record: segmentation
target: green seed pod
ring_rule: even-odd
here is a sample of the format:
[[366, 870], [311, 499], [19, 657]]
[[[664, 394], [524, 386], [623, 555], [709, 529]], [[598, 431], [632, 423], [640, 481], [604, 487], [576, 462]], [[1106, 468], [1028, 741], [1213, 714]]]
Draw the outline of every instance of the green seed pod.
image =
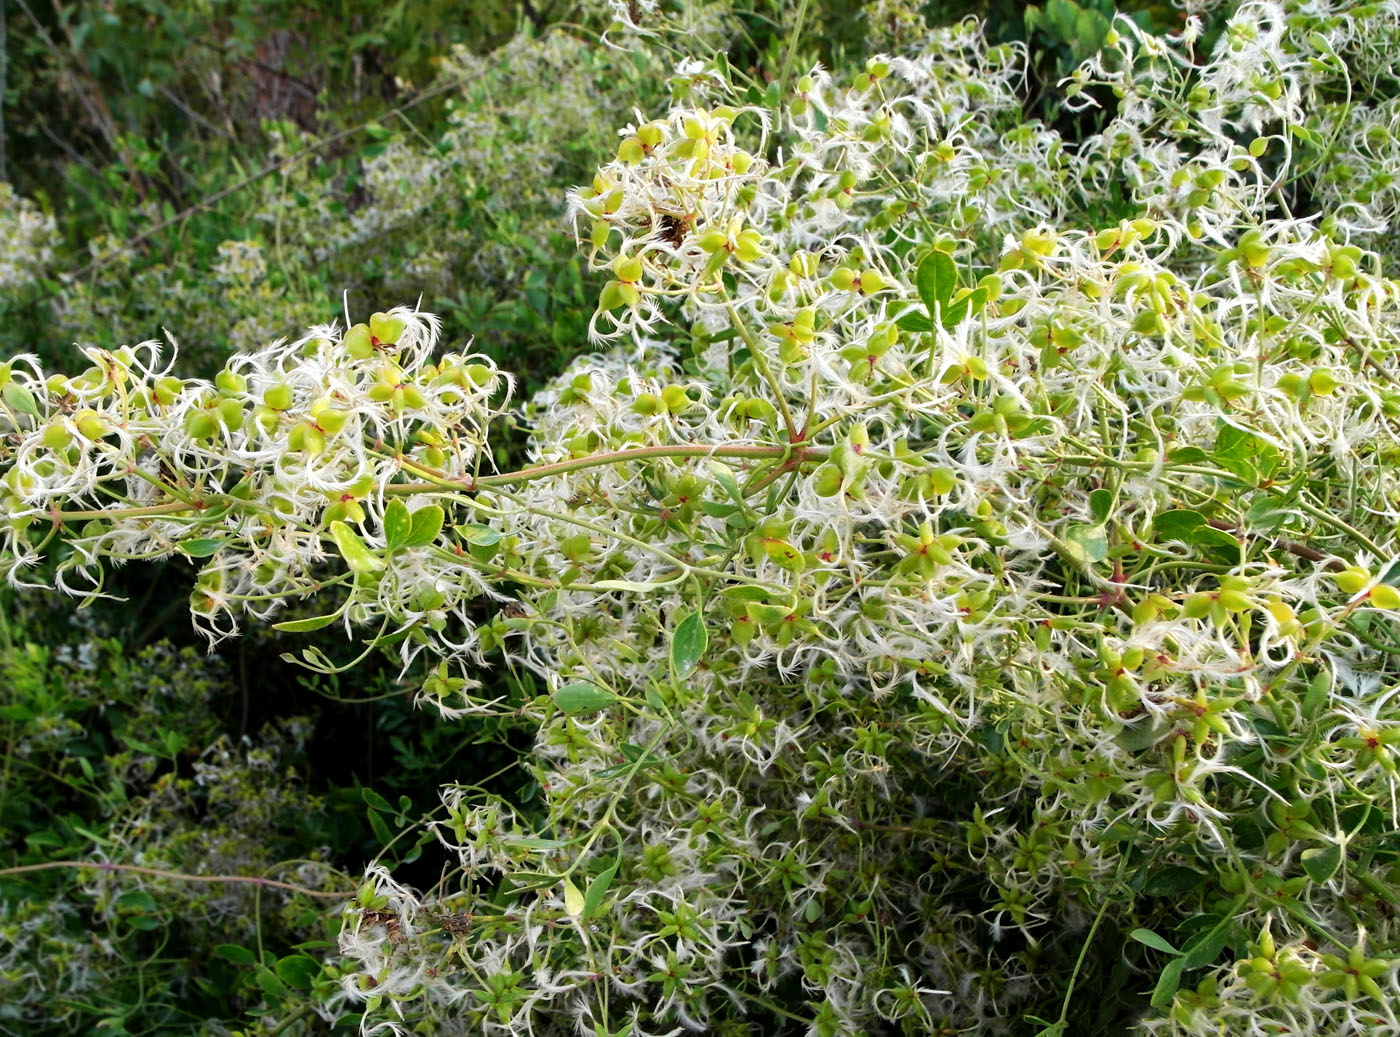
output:
[[295, 452], [303, 452], [312, 458], [324, 452], [326, 442], [325, 437], [315, 426], [308, 422], [299, 422], [288, 432], [288, 448]]
[[185, 429], [192, 439], [206, 441], [211, 440], [217, 436], [220, 430], [217, 418], [210, 411], [193, 411], [187, 417], [185, 423]]
[[1210, 594], [1202, 592], [1189, 595], [1182, 605], [1181, 615], [1186, 618], [1193, 619], [1201, 618], [1209, 614], [1214, 599]]
[[739, 234], [736, 243], [734, 253], [741, 262], [754, 262], [763, 255], [761, 234], [754, 230], [745, 230]]
[[216, 408], [219, 421], [231, 430], [241, 428], [244, 418], [244, 409], [243, 404], [240, 400], [229, 398], [220, 401]]
[[379, 312], [371, 315], [370, 326], [370, 331], [374, 340], [381, 344], [388, 345], [396, 345], [406, 328], [405, 321], [400, 318], [391, 316], [385, 313]]
[[825, 498], [830, 498], [840, 493], [845, 477], [839, 467], [831, 464], [825, 464], [818, 469], [813, 478], [813, 487], [818, 496]]
[[91, 409], [83, 409], [75, 413], [73, 417], [74, 424], [81, 436], [91, 441], [96, 441], [107, 435], [110, 430], [110, 426], [107, 421]]
[[776, 407], [766, 399], [755, 397], [747, 400], [743, 408], [744, 414], [749, 418], [755, 420], [765, 420], [776, 415]]
[[373, 342], [370, 327], [363, 323], [355, 325], [347, 331], [341, 342], [341, 346], [350, 357], [356, 360], [366, 360], [373, 356], [374, 352]]
[[266, 406], [275, 411], [287, 411], [293, 406], [295, 399], [294, 393], [290, 385], [279, 383], [270, 387], [264, 392], [263, 399]]
[[1359, 593], [1371, 581], [1371, 575], [1366, 569], [1356, 566], [1351, 566], [1341, 572], [1333, 574], [1333, 578], [1340, 590], [1349, 595]]
[[638, 257], [618, 256], [612, 264], [612, 268], [618, 280], [624, 283], [634, 283], [640, 280], [643, 274], [643, 263]]
[[671, 413], [676, 414], [683, 412], [691, 406], [692, 402], [688, 396], [684, 387], [676, 385], [669, 385], [664, 388], [661, 394], [661, 402], [665, 409]]
[[50, 449], [56, 451], [66, 450], [73, 442], [73, 435], [64, 425], [58, 422], [46, 426], [41, 436], [41, 442]]
[[1317, 368], [1312, 371], [1307, 380], [1308, 385], [1312, 393], [1319, 396], [1326, 396], [1331, 394], [1342, 384], [1329, 369]]
[[1388, 584], [1377, 584], [1370, 590], [1369, 602], [1373, 607], [1388, 610], [1394, 610], [1400, 607], [1400, 590]]
[[704, 252], [712, 254], [728, 247], [728, 236], [723, 230], [710, 230], [701, 235], [697, 243]]
[[328, 407], [319, 411], [313, 408], [312, 414], [317, 425], [327, 436], [333, 436], [340, 432], [348, 420], [349, 412]]

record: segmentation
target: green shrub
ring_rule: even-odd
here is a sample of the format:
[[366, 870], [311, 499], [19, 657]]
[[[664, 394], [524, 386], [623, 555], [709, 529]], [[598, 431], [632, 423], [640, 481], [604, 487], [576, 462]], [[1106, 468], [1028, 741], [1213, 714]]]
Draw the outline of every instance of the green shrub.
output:
[[[1101, 129], [1078, 141], [1023, 115], [1024, 45], [988, 46], [972, 20], [848, 71], [789, 65], [797, 44], [769, 49], [779, 67], [755, 76], [718, 54], [676, 63], [669, 109], [639, 111], [568, 211], [600, 291], [587, 329], [599, 349], [515, 405], [513, 374], [487, 352], [438, 351], [440, 320], [410, 305], [235, 356], [212, 382], [171, 376], [154, 345], [85, 352], [91, 367], [70, 379], [19, 357], [5, 370], [4, 559], [17, 580], [47, 557], [66, 590], [100, 590], [110, 561], [183, 555], [200, 566], [189, 604], [197, 626], [217, 644], [249, 614], [291, 634], [336, 628], [423, 678], [420, 699], [480, 738], [512, 730], [534, 789], [501, 791], [472, 774], [441, 789], [441, 810], [410, 834], [435, 837], [448, 864], [423, 884], [378, 861], [344, 910], [327, 1016], [362, 1006], [365, 1033], [725, 1033], [1397, 1033], [1396, 657], [1400, 287], [1375, 244], [1391, 201], [1327, 170], [1334, 155], [1369, 156], [1367, 178], [1386, 175], [1385, 97], [1342, 90], [1400, 31], [1395, 10], [1246, 3], [1204, 57], [1199, 18], [1166, 37], [1120, 17], [1064, 86], [1067, 111], [1103, 106]], [[658, 50], [721, 9], [614, 8], [613, 42], [649, 35]], [[412, 149], [387, 149], [392, 183], [427, 183]], [[526, 433], [521, 467], [495, 467], [507, 421]], [[371, 233], [421, 219], [412, 191]], [[328, 677], [350, 665], [311, 646], [300, 661]]]

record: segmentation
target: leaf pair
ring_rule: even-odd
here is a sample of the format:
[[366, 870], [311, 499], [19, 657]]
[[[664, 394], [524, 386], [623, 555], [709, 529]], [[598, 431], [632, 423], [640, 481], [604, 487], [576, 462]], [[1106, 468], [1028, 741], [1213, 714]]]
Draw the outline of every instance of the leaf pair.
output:
[[[387, 552], [392, 552], [398, 549], [427, 546], [434, 542], [441, 530], [445, 515], [440, 505], [429, 505], [412, 512], [400, 498], [394, 498], [386, 508], [383, 526]], [[369, 548], [345, 521], [335, 521], [330, 524], [331, 533], [342, 556], [351, 569], [358, 573], [379, 572], [385, 567], [384, 559]]]
[[596, 876], [589, 885], [586, 893], [580, 891], [571, 878], [565, 877], [563, 881], [563, 888], [566, 911], [570, 916], [586, 922], [597, 916], [603, 904], [604, 899], [618, 870], [620, 860], [615, 862]]
[[[670, 657], [677, 679], [684, 680], [695, 671], [708, 646], [708, 637], [702, 615], [697, 611], [685, 616], [678, 625], [672, 638]], [[571, 716], [590, 714], [608, 707], [617, 701], [618, 695], [589, 681], [579, 681], [562, 686], [551, 694], [555, 704], [564, 714]]]
[[981, 311], [990, 299], [987, 287], [979, 286], [955, 299], [960, 284], [954, 258], [947, 252], [936, 250], [927, 255], [916, 268], [915, 285], [928, 316], [913, 311], [899, 319], [897, 323], [901, 329], [916, 332], [932, 331], [936, 323], [944, 329], [954, 328], [970, 315]]
[[433, 543], [441, 531], [445, 517], [443, 508], [432, 503], [411, 513], [402, 498], [393, 498], [386, 507], [383, 524], [387, 550], [427, 546]]

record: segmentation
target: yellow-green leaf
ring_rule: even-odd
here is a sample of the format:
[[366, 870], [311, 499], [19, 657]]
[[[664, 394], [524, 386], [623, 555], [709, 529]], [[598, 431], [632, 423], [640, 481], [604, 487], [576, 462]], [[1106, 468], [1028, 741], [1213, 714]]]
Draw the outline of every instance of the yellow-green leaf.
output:
[[353, 571], [368, 573], [381, 571], [385, 564], [381, 558], [369, 549], [355, 532], [344, 521], [333, 521], [330, 526], [331, 533], [342, 556]]
[[584, 914], [586, 903], [584, 895], [572, 881], [566, 877], [563, 881], [563, 888], [565, 907], [568, 914], [576, 919]]
[[781, 539], [765, 536], [762, 540], [762, 548], [767, 557], [783, 568], [795, 571], [802, 569], [804, 565], [804, 557], [801, 551], [789, 542]]

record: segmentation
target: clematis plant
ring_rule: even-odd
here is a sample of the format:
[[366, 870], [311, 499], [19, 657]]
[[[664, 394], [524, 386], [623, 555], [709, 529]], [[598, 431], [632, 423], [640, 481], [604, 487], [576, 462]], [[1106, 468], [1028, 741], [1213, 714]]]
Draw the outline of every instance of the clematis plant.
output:
[[[12, 580], [54, 553], [60, 586], [100, 594], [108, 562], [181, 553], [201, 560], [191, 612], [213, 639], [232, 634], [242, 613], [273, 620], [289, 599], [325, 602], [318, 617], [281, 622], [289, 632], [333, 625], [427, 674], [421, 698], [450, 718], [532, 731], [533, 802], [451, 785], [431, 826], [454, 870], [432, 891], [414, 891], [375, 865], [346, 914], [337, 973], [370, 1033], [1001, 1032], [1022, 1017], [1062, 1034], [1088, 979], [1131, 991], [1117, 1008], [1150, 1032], [1397, 1032], [1396, 708], [1400, 285], [1338, 218], [1295, 219], [1275, 197], [1307, 174], [1299, 132], [1333, 88], [1363, 16], [1245, 4], [1207, 61], [1194, 54], [1195, 31], [1154, 38], [1124, 20], [1070, 85], [1085, 104], [1106, 91], [1121, 103], [1079, 148], [1020, 116], [1018, 48], [986, 46], [974, 22], [929, 36], [915, 53], [876, 57], [847, 82], [815, 68], [774, 97], [733, 85], [719, 62], [668, 112], [624, 128], [617, 153], [569, 203], [583, 250], [605, 280], [591, 330], [599, 347], [520, 408], [531, 463], [511, 472], [492, 467], [492, 422], [510, 408], [511, 377], [480, 355], [436, 352], [436, 320], [406, 307], [234, 358], [213, 382], [174, 379], [155, 344], [89, 355], [92, 367], [69, 379], [20, 357], [5, 368], [4, 545]], [[484, 662], [531, 673], [537, 683], [480, 684]], [[1394, 10], [1367, 15], [1400, 35]]]

